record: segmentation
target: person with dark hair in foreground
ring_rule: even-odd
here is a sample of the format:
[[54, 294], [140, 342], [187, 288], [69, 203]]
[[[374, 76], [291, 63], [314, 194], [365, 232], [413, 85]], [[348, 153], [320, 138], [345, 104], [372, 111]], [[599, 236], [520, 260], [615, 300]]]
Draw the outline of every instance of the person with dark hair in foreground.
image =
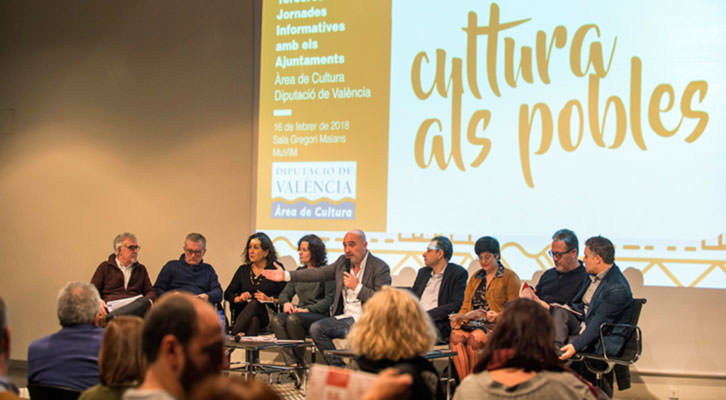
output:
[[423, 357], [432, 348], [437, 336], [436, 330], [428, 314], [414, 296], [409, 291], [385, 287], [378, 292], [365, 304], [362, 316], [353, 326], [347, 338], [353, 350], [358, 356], [358, 364], [361, 370], [376, 373], [390, 367], [411, 375], [413, 380], [411, 399], [421, 400], [444, 399], [444, 392], [440, 384], [439, 374], [431, 363]]
[[70, 282], [59, 292], [57, 313], [62, 329], [55, 333], [32, 342], [28, 349], [28, 383], [57, 386], [79, 390], [84, 390], [99, 383], [98, 356], [105, 329], [94, 326], [94, 322], [99, 314], [101, 301], [98, 291], [92, 284], [84, 282]]
[[100, 384], [92, 387], [82, 393], [79, 400], [119, 400], [124, 392], [129, 388], [139, 385], [143, 379], [145, 370], [145, 365], [141, 349], [141, 336], [143, 321], [140, 317], [121, 315], [111, 320], [106, 327], [98, 359], [100, 378]]
[[10, 355], [10, 329], [8, 325], [8, 312], [4, 301], [0, 296], [0, 400], [18, 400], [18, 389], [12, 382], [8, 376], [8, 362]]
[[144, 380], [139, 389], [128, 389], [123, 395], [123, 400], [168, 400], [184, 398], [194, 384], [206, 377], [220, 372], [224, 364], [223, 337], [221, 323], [213, 307], [207, 302], [188, 293], [176, 292], [162, 296], [157, 304], [150, 311], [145, 320], [142, 333], [142, 350], [148, 364]]
[[526, 299], [517, 299], [507, 305], [483, 350], [481, 357], [474, 369], [474, 373], [464, 379], [455, 392], [454, 400], [481, 399], [596, 399], [595, 392], [583, 381], [565, 368], [563, 361], [558, 358], [553, 345], [553, 324], [548, 312], [534, 301]]
[[469, 278], [461, 308], [458, 313], [450, 317], [452, 330], [450, 340], [450, 348], [458, 353], [453, 359], [459, 378], [462, 379], [471, 372], [476, 362], [478, 352], [487, 340], [487, 336], [502, 310], [507, 302], [518, 298], [520, 281], [515, 272], [504, 267], [500, 261], [500, 251], [499, 242], [493, 237], [486, 236], [478, 239], [475, 245], [475, 251], [482, 269]]
[[[335, 291], [335, 280], [329, 280], [322, 282], [288, 282], [279, 297], [279, 303], [282, 308], [282, 312], [273, 317], [270, 326], [278, 339], [305, 339], [313, 322], [329, 317], [329, 309], [332, 304]], [[298, 242], [298, 249], [301, 265], [296, 271], [321, 267], [327, 263], [327, 255], [325, 245], [319, 237], [313, 234], [309, 234], [302, 237]], [[293, 362], [297, 363], [299, 368], [304, 368], [305, 360], [305, 348], [295, 348], [294, 350], [282, 349], [288, 365]], [[292, 302], [294, 296], [298, 297], [297, 305]]]
[[271, 304], [284, 288], [285, 284], [268, 280], [261, 274], [264, 269], [275, 269], [274, 263], [278, 260], [276, 251], [270, 238], [264, 232], [257, 232], [248, 237], [244, 252], [244, 259], [245, 263], [238, 268], [224, 293], [224, 298], [229, 302], [234, 322], [232, 329], [232, 335], [258, 336], [259, 331], [267, 326], [269, 322], [267, 306]]

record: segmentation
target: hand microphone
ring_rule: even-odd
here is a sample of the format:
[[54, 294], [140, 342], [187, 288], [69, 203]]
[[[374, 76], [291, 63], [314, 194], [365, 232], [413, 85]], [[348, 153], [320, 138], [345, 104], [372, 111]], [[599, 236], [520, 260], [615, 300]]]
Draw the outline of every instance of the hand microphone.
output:
[[351, 265], [350, 259], [346, 258], [345, 259], [345, 271], [349, 273], [350, 273]]

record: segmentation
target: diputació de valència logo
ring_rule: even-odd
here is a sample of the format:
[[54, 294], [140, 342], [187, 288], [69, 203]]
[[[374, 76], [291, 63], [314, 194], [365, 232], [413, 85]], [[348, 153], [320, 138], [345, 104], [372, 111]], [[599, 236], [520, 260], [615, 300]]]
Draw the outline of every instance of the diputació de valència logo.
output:
[[271, 218], [276, 219], [355, 219], [356, 181], [357, 162], [351, 161], [338, 161], [336, 162], [272, 162], [271, 191]]

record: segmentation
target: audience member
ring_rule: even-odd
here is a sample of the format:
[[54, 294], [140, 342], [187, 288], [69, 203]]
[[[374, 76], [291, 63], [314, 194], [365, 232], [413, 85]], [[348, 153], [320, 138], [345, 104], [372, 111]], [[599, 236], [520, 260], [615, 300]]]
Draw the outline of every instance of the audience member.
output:
[[241, 376], [210, 376], [194, 387], [191, 392], [188, 400], [282, 400], [282, 397], [275, 392], [270, 386], [259, 380], [254, 379], [254, 377], [245, 378]]
[[232, 334], [241, 336], [245, 335], [254, 336], [258, 335], [259, 331], [267, 326], [269, 322], [267, 306], [273, 303], [286, 284], [268, 280], [261, 274], [264, 269], [275, 269], [274, 265], [277, 261], [277, 254], [273, 244], [269, 237], [263, 231], [251, 235], [247, 240], [243, 257], [245, 263], [238, 268], [224, 293], [224, 298], [229, 302], [233, 319]]
[[507, 305], [491, 335], [474, 370], [474, 374], [467, 376], [458, 387], [453, 400], [480, 399], [595, 399], [594, 393], [589, 386], [572, 373], [565, 370], [564, 363], [558, 358], [553, 345], [553, 325], [548, 312], [529, 299], [517, 299]]
[[486, 236], [478, 239], [474, 247], [482, 269], [469, 279], [462, 304], [458, 314], [452, 315], [451, 320], [452, 331], [450, 341], [451, 349], [458, 353], [453, 359], [459, 378], [462, 379], [471, 372], [477, 360], [477, 354], [486, 341], [492, 326], [504, 308], [505, 303], [518, 298], [520, 281], [516, 273], [509, 269], [504, 268], [500, 260], [500, 249], [498, 241], [492, 237]]
[[83, 390], [99, 383], [98, 357], [104, 330], [92, 325], [100, 307], [101, 301], [98, 291], [92, 284], [83, 282], [70, 282], [59, 292], [57, 313], [62, 329], [53, 334], [32, 342], [28, 349], [28, 384], [34, 383]]
[[444, 395], [437, 370], [423, 355], [430, 351], [436, 339], [436, 330], [428, 314], [417, 300], [407, 291], [385, 287], [372, 296], [365, 305], [362, 316], [353, 326], [348, 336], [352, 349], [358, 356], [358, 366], [364, 371], [377, 373], [389, 367], [393, 367], [401, 372], [411, 374], [413, 379], [411, 399], [443, 399]]
[[287, 272], [278, 267], [274, 271], [268, 270], [262, 272], [270, 280], [281, 281], [322, 282], [335, 279], [336, 285], [336, 292], [330, 313], [331, 317], [319, 320], [312, 324], [310, 330], [311, 337], [329, 365], [344, 366], [343, 361], [338, 357], [327, 356], [324, 351], [336, 349], [333, 343], [333, 338], [344, 338], [355, 321], [361, 316], [362, 306], [370, 297], [384, 285], [390, 285], [391, 281], [390, 270], [385, 262], [371, 254], [367, 249], [367, 244], [365, 233], [360, 230], [351, 230], [343, 237], [344, 256], [339, 257], [334, 263], [318, 268]]
[[138, 386], [144, 378], [145, 366], [141, 349], [141, 335], [143, 320], [136, 316], [117, 316], [107, 324], [105, 331], [98, 360], [98, 367], [100, 375], [100, 384], [93, 386], [82, 393], [79, 400], [120, 400], [122, 395], [128, 388]]
[[91, 280], [92, 284], [97, 288], [102, 299], [101, 313], [105, 315], [107, 311], [107, 302], [140, 296], [142, 297], [117, 309], [110, 310], [111, 316], [106, 316], [107, 320], [116, 315], [135, 315], [143, 317], [156, 296], [145, 266], [137, 261], [140, 247], [134, 234], [126, 232], [115, 236], [113, 243], [114, 252], [109, 256], [107, 261], [103, 261], [97, 268]]
[[461, 306], [467, 282], [468, 273], [464, 268], [457, 264], [449, 262], [453, 253], [453, 247], [450, 240], [443, 236], [435, 236], [428, 245], [423, 255], [425, 266], [419, 269], [412, 288], [413, 293], [418, 296], [425, 310], [427, 310], [438, 331], [440, 342], [448, 343], [451, 330], [449, 315], [459, 310]]
[[[279, 297], [279, 303], [283, 311], [272, 318], [271, 327], [278, 339], [304, 339], [307, 335], [311, 326], [314, 322], [327, 317], [335, 294], [335, 280], [330, 280], [323, 282], [288, 282]], [[302, 266], [296, 270], [300, 271], [320, 267], [328, 263], [325, 245], [319, 237], [313, 234], [309, 234], [302, 237], [298, 242], [299, 259]], [[295, 348], [294, 350], [284, 349], [283, 354], [287, 360], [288, 365], [294, 362], [302, 369], [305, 365], [305, 348]], [[297, 304], [293, 304], [292, 300], [295, 295], [298, 299]]]
[[146, 316], [142, 333], [142, 350], [148, 364], [144, 380], [139, 389], [128, 389], [123, 395], [124, 400], [168, 400], [184, 398], [192, 386], [208, 376], [219, 373], [224, 363], [224, 341], [220, 321], [213, 307], [207, 302], [188, 293], [177, 292], [164, 295]]
[[10, 355], [10, 329], [8, 323], [8, 312], [4, 301], [0, 296], [0, 400], [18, 400], [18, 389], [13, 383], [8, 376], [8, 363]]
[[154, 285], [158, 297], [169, 291], [175, 290], [189, 292], [213, 304], [221, 303], [222, 297], [222, 290], [216, 272], [211, 265], [203, 262], [203, 257], [206, 253], [206, 240], [204, 236], [198, 233], [191, 233], [186, 236], [182, 254], [178, 260], [171, 260], [163, 266]]
[[587, 274], [583, 265], [578, 259], [578, 240], [574, 232], [568, 229], [561, 229], [554, 233], [552, 240], [551, 249], [548, 253], [552, 257], [555, 267], [547, 270], [543, 273], [534, 289], [523, 289], [520, 296], [536, 301], [544, 308], [549, 310], [551, 304], [563, 305], [568, 303], [574, 298]]

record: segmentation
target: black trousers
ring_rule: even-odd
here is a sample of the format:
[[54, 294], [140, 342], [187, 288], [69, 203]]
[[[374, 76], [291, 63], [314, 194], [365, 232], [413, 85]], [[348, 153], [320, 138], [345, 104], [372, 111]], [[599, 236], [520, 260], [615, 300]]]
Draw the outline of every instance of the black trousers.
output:
[[256, 300], [253, 300], [248, 302], [234, 304], [233, 309], [235, 313], [234, 322], [232, 330], [232, 335], [236, 335], [243, 332], [246, 336], [254, 336], [258, 335], [260, 331], [269, 324], [269, 319], [266, 305]]
[[[280, 313], [274, 316], [271, 321], [270, 326], [275, 335], [279, 339], [304, 339], [308, 334], [310, 326], [315, 322], [328, 316], [316, 313], [304, 312], [290, 314], [284, 313]], [[295, 361], [300, 367], [305, 364], [305, 348], [294, 348], [294, 352], [289, 349], [284, 349], [283, 354], [289, 364]]]

